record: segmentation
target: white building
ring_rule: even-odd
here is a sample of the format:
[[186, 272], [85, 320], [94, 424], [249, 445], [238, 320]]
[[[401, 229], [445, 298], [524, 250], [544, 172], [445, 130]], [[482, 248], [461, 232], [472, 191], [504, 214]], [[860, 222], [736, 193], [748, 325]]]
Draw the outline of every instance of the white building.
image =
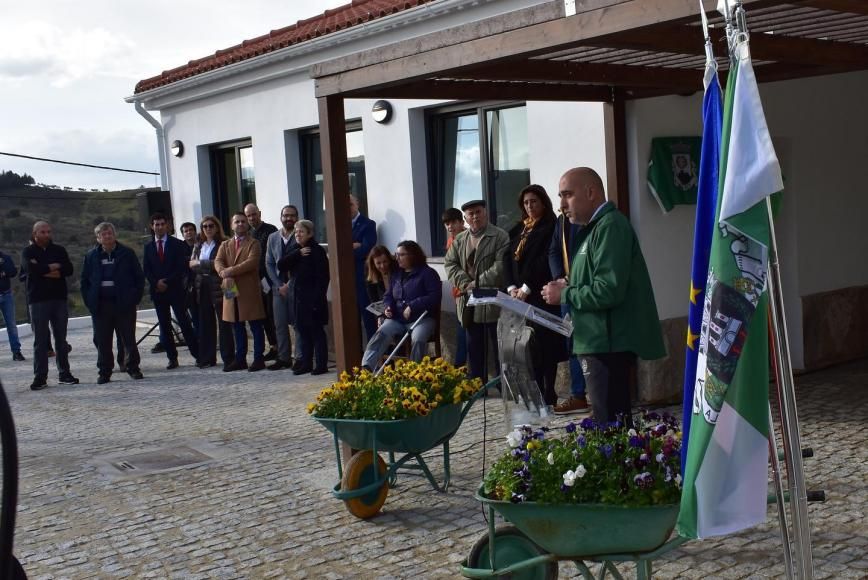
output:
[[[460, 59], [460, 46], [472, 50], [477, 40], [508, 38], [511, 32], [563, 24], [565, 3], [527, 0], [361, 0], [140, 82], [131, 98], [141, 111], [159, 111], [158, 136], [164, 162], [164, 188], [170, 189], [177, 224], [212, 212], [225, 220], [248, 201], [256, 201], [266, 220], [276, 224], [280, 207], [291, 202], [325, 234], [316, 85], [310, 67], [322, 63], [317, 75], [338, 84], [341, 71], [330, 73], [328, 63], [374, 62], [379, 49], [382, 61], [415, 51], [413, 57], [450, 49], [450, 58]], [[478, 101], [445, 101], [391, 98], [392, 118], [381, 125], [371, 115], [376, 98], [345, 99], [350, 188], [362, 198], [364, 212], [378, 222], [379, 241], [393, 248], [401, 239], [415, 239], [433, 256], [443, 255], [443, 233], [438, 221], [443, 210], [473, 198], [486, 197], [500, 226], [514, 223], [517, 191], [527, 183], [541, 183], [554, 198], [560, 173], [575, 165], [587, 165], [613, 180], [612, 153], [607, 154], [606, 105], [596, 102], [514, 100], [512, 91], [504, 90], [502, 99]], [[868, 268], [861, 256], [868, 251], [868, 239], [859, 232], [868, 204], [865, 194], [868, 114], [863, 105], [868, 94], [868, 72], [850, 72], [760, 85], [768, 121], [786, 179], [785, 201], [777, 225], [794, 368], [812, 368], [868, 354]], [[625, 101], [623, 173], [628, 190], [619, 194], [636, 229], [649, 267], [672, 358], [642, 380], [649, 396], [669, 396], [679, 390], [692, 240], [694, 206], [679, 206], [664, 216], [645, 185], [652, 137], [701, 134], [701, 70], [690, 70], [697, 80], [692, 96], [660, 96]], [[592, 33], [634, 8], [634, 0], [611, 9], [606, 2], [585, 3], [577, 17]], [[593, 98], [593, 87], [582, 93], [576, 84], [576, 98]], [[174, 143], [182, 143], [183, 155], [170, 154]], [[668, 10], [671, 0], [652, 0]], [[700, 36], [690, 41], [702, 50]], [[382, 73], [398, 83], [392, 71]]]

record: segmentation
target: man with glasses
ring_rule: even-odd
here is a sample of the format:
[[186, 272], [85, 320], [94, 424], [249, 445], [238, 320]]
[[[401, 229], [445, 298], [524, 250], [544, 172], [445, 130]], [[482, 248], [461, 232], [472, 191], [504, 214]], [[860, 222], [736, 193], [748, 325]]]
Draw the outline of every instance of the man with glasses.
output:
[[271, 287], [273, 315], [278, 347], [277, 358], [272, 364], [268, 366], [268, 370], [279, 370], [293, 367], [292, 356], [292, 342], [290, 336], [290, 326], [294, 324], [289, 296], [288, 273], [281, 274], [277, 266], [278, 261], [298, 246], [294, 236], [294, 229], [299, 217], [298, 209], [293, 205], [286, 205], [281, 209], [280, 220], [283, 227], [268, 236], [265, 263], [269, 282]]
[[249, 235], [258, 241], [260, 245], [260, 259], [258, 273], [261, 285], [261, 297], [265, 312], [263, 323], [264, 331], [269, 343], [270, 348], [264, 357], [266, 361], [274, 360], [278, 355], [277, 347], [278, 343], [275, 326], [270, 283], [266, 267], [266, 261], [268, 237], [278, 229], [274, 226], [261, 220], [261, 213], [258, 207], [252, 203], [245, 206], [244, 212], [250, 227]]

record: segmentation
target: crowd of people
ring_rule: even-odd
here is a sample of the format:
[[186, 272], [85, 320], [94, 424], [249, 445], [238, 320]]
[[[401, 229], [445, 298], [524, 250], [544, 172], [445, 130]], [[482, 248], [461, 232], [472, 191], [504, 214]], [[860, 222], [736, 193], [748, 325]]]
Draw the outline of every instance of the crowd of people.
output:
[[[467, 364], [469, 377], [487, 380], [491, 365], [487, 357], [496, 341], [497, 306], [468, 306], [474, 288], [500, 289], [518, 300], [560, 316], [570, 314], [575, 330], [569, 340], [533, 322], [533, 371], [545, 401], [558, 415], [588, 411], [588, 390], [596, 417], [606, 421], [631, 410], [629, 386], [636, 358], [658, 358], [665, 354], [650, 280], [632, 226], [605, 196], [601, 177], [589, 168], [574, 168], [559, 181], [560, 216], [556, 216], [550, 196], [541, 185], [528, 185], [517, 196], [521, 218], [506, 231], [490, 222], [485, 200], [473, 200], [444, 212], [441, 219], [447, 234], [444, 268], [451, 287], [459, 324], [455, 340], [455, 365]], [[219, 218], [206, 214], [197, 225], [187, 222], [180, 229], [183, 239], [172, 237], [170, 219], [158, 212], [150, 217], [151, 236], [140, 264], [135, 251], [118, 242], [115, 227], [106, 221], [95, 226], [96, 245], [85, 256], [81, 271], [81, 294], [92, 318], [99, 384], [109, 383], [116, 364], [134, 379], [143, 378], [135, 335], [136, 311], [147, 282], [158, 320], [160, 343], [170, 370], [179, 367], [175, 323], [198, 368], [216, 367], [218, 350], [224, 372], [289, 369], [294, 375], [327, 373], [328, 255], [315, 238], [314, 223], [300, 219], [297, 207], [288, 204], [280, 210], [280, 228], [264, 222], [259, 209], [251, 203], [231, 217], [231, 234], [225, 234]], [[350, 195], [356, 298], [367, 343], [361, 367], [376, 371], [389, 347], [406, 334], [410, 339], [409, 358], [421, 360], [439, 327], [443, 284], [417, 241], [401, 241], [394, 252], [377, 242], [376, 222], [361, 214], [358, 199]], [[53, 242], [51, 225], [41, 220], [34, 225], [31, 243], [22, 253], [21, 275], [26, 277], [26, 292], [34, 336], [34, 391], [46, 388], [52, 335], [59, 384], [78, 384], [69, 367], [66, 328], [68, 315], [66, 278], [74, 272], [65, 248]], [[0, 253], [0, 299], [14, 361], [24, 360], [16, 330], [10, 282], [18, 272], [11, 257]], [[554, 384], [558, 362], [570, 359], [570, 395], [559, 403]], [[253, 357], [248, 365], [248, 328], [252, 337]]]

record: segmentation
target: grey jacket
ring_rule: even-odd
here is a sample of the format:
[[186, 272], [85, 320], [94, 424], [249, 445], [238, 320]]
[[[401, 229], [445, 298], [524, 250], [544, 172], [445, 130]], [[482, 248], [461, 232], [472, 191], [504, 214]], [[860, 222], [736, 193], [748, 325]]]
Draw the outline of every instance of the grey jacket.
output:
[[293, 248], [298, 247], [294, 235], [291, 235], [285, 251], [281, 234], [282, 227], [270, 234], [267, 240], [265, 264], [268, 278], [272, 288], [278, 288], [285, 283], [277, 267], [277, 263], [280, 259], [288, 254]]
[[[471, 233], [469, 229], [457, 235], [446, 255], [444, 264], [446, 274], [451, 283], [463, 293], [458, 297], [456, 305], [458, 318], [464, 325], [471, 320], [477, 323], [495, 322], [499, 315], [499, 308], [491, 306], [470, 309], [466, 308], [468, 286], [475, 280], [466, 271], [470, 250], [469, 240]], [[500, 288], [504, 286], [503, 257], [509, 246], [509, 237], [506, 231], [490, 223], [484, 231], [476, 251], [475, 261], [476, 267], [475, 286], [481, 288]]]

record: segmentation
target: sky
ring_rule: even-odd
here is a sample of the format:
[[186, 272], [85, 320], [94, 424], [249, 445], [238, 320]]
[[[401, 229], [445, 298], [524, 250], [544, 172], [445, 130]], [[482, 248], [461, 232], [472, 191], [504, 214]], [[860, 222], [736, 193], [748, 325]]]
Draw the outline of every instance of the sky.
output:
[[[155, 131], [123, 98], [133, 95], [136, 82], [188, 62], [323, 12], [327, 9], [346, 4], [349, 0], [247, 0], [243, 2], [222, 0], [154, 0], [145, 3], [126, 0], [41, 0], [30, 2], [4, 2], [0, 54], [0, 152], [155, 172], [159, 172]], [[77, 188], [120, 189], [159, 185], [159, 177], [91, 169], [28, 160], [0, 155], [0, 169], [31, 174], [39, 183]]]

